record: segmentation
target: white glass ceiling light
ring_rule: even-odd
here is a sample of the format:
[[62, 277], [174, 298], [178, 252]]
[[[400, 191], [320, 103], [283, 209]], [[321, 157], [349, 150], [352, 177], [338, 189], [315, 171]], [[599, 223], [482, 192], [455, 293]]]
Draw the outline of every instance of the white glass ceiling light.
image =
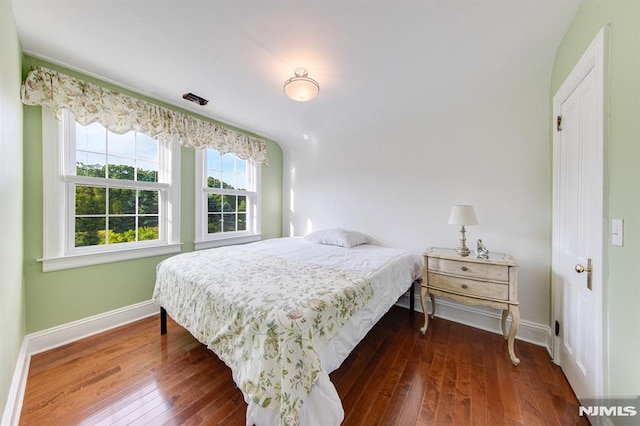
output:
[[308, 73], [305, 68], [298, 68], [294, 70], [295, 76], [287, 80], [284, 84], [284, 91], [287, 96], [293, 100], [302, 102], [310, 100], [316, 97], [319, 92], [319, 86], [317, 82], [311, 78], [307, 77]]

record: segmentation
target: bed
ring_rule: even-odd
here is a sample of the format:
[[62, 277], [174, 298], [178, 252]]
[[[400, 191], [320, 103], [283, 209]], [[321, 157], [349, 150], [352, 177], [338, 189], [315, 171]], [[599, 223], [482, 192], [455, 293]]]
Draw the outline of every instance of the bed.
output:
[[344, 417], [341, 402], [328, 374], [338, 368], [357, 344], [408, 288], [413, 289], [413, 282], [421, 276], [420, 258], [402, 250], [370, 244], [366, 236], [363, 241], [339, 230], [318, 231], [306, 237], [278, 238], [245, 245], [231, 246], [180, 254], [167, 259], [158, 265], [153, 299], [161, 308], [163, 334], [166, 330], [166, 314], [215, 353], [231, 368], [234, 381], [241, 390], [247, 405], [246, 425], [339, 425]]

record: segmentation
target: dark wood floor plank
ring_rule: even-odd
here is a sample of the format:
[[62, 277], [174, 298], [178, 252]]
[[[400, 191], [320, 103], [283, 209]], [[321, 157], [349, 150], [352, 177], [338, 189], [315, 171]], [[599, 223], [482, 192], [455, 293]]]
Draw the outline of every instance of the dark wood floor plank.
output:
[[469, 425], [471, 422], [471, 360], [472, 354], [470, 350], [470, 346], [466, 343], [469, 339], [468, 327], [463, 327], [456, 353], [451, 354], [453, 358], [457, 360], [455, 363], [456, 367], [453, 415], [452, 419], [454, 424], [459, 425]]
[[515, 384], [522, 412], [523, 420], [523, 424], [534, 426], [541, 426], [545, 424], [545, 414], [540, 409], [537, 404], [537, 402], [532, 389], [527, 385], [519, 382]]
[[[360, 422], [366, 414], [368, 410], [367, 406], [356, 407], [356, 403], [362, 394], [370, 395], [371, 392], [376, 392], [378, 388], [372, 381], [373, 375], [369, 375], [361, 374], [350, 388], [348, 392], [343, 395], [339, 394], [345, 411], [345, 419], [348, 423], [350, 417]], [[381, 363], [384, 354], [389, 348], [393, 341], [393, 336], [386, 336], [382, 341], [363, 368], [366, 371], [378, 371], [382, 368]]]
[[[419, 331], [423, 316], [417, 313], [410, 321], [405, 309], [394, 307], [377, 324], [336, 371], [330, 375], [345, 408], [345, 425], [545, 425], [588, 424], [587, 420], [578, 416], [578, 403], [560, 368], [551, 362], [546, 349], [518, 341], [515, 349], [522, 362], [517, 368], [511, 364], [502, 336], [436, 318], [424, 336]], [[247, 406], [226, 365], [182, 328], [169, 319], [169, 333], [159, 336], [159, 320], [156, 316], [117, 328], [32, 357], [20, 425], [60, 424], [149, 425], [243, 425]]]
[[421, 339], [420, 335], [413, 333], [409, 333], [409, 337], [405, 342], [401, 350], [394, 365], [394, 373], [398, 375], [395, 385], [389, 394], [389, 399], [381, 418], [371, 418], [370, 422], [379, 422], [382, 424], [389, 423], [394, 419], [398, 418], [405, 403], [408, 393], [412, 386], [413, 376], [419, 365], [410, 359], [410, 354], [414, 353], [416, 346]]
[[382, 373], [375, 376], [381, 378], [378, 380], [377, 395], [371, 404], [358, 404], [364, 407], [368, 406], [368, 412], [362, 418], [362, 424], [374, 424], [383, 418], [390, 401], [394, 396], [394, 392], [400, 380], [403, 371], [407, 363], [407, 359], [403, 354], [415, 343], [415, 334], [408, 332], [396, 333], [396, 339], [387, 354], [385, 354], [386, 366], [386, 372], [383, 377]]
[[[487, 389], [484, 380], [484, 366], [480, 363], [471, 362], [472, 367], [470, 371], [470, 412], [471, 414], [470, 425], [481, 426], [488, 424], [487, 409], [488, 405], [487, 398]], [[474, 347], [478, 347], [475, 344]]]
[[[427, 384], [427, 380], [422, 374], [415, 374], [424, 367], [420, 361], [421, 355], [425, 347], [425, 339], [418, 338], [415, 343], [406, 362], [405, 369], [401, 377], [401, 381], [408, 391], [402, 405], [397, 422], [400, 424], [411, 424], [415, 422], [419, 414], [420, 401], [422, 400]], [[387, 421], [393, 421], [392, 418]]]
[[438, 413], [442, 387], [444, 382], [444, 376], [447, 358], [447, 349], [451, 331], [451, 323], [443, 321], [431, 321], [428, 330], [429, 348], [431, 348], [432, 356], [428, 364], [423, 367], [420, 376], [425, 377], [427, 384], [420, 406], [419, 422], [423, 424], [434, 424]]
[[[523, 417], [517, 392], [516, 392], [514, 380], [511, 376], [512, 371], [517, 371], [518, 367], [513, 365], [511, 362], [501, 362], [496, 362], [498, 382], [500, 383], [500, 393], [503, 404], [503, 415], [507, 418], [512, 420], [518, 424], [523, 424]], [[507, 354], [507, 342], [503, 340], [497, 349], [503, 354]]]
[[[368, 381], [358, 382], [362, 391], [357, 394], [357, 399], [352, 401], [348, 398], [354, 398], [356, 393], [352, 391], [343, 398], [340, 394], [345, 410], [345, 423], [349, 423], [351, 419], [366, 424], [368, 417], [372, 419], [379, 419], [387, 404], [390, 395], [400, 374], [391, 370], [397, 358], [404, 343], [409, 337], [409, 333], [397, 333], [389, 335], [385, 341], [388, 341], [388, 345], [383, 344], [378, 348], [377, 357], [372, 358], [367, 367], [372, 371], [376, 371], [376, 375], [370, 375]], [[367, 399], [373, 394], [377, 395], [376, 400], [373, 404], [358, 404], [359, 397], [364, 394]], [[347, 406], [354, 407], [346, 412]], [[369, 417], [372, 410], [375, 412]], [[383, 389], [386, 385], [386, 391]]]

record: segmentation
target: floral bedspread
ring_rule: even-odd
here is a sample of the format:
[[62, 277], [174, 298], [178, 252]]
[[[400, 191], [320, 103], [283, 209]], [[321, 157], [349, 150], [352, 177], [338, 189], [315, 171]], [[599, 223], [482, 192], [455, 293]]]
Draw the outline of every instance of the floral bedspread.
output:
[[299, 419], [298, 412], [322, 368], [318, 350], [349, 318], [373, 296], [372, 287], [366, 279], [336, 270], [255, 253], [236, 247], [224, 247], [176, 255], [158, 264], [153, 300], [166, 309], [170, 316], [220, 357], [232, 370], [235, 382], [247, 397], [258, 405], [279, 412], [281, 425], [297, 425]]

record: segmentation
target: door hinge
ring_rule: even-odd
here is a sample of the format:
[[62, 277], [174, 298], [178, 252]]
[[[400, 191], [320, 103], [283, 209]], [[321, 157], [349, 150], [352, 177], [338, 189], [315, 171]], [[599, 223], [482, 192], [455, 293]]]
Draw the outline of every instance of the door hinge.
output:
[[562, 121], [562, 116], [557, 116], [557, 132], [562, 131], [561, 125]]
[[560, 332], [560, 325], [559, 321], [556, 320], [555, 323], [555, 336], [559, 336]]

